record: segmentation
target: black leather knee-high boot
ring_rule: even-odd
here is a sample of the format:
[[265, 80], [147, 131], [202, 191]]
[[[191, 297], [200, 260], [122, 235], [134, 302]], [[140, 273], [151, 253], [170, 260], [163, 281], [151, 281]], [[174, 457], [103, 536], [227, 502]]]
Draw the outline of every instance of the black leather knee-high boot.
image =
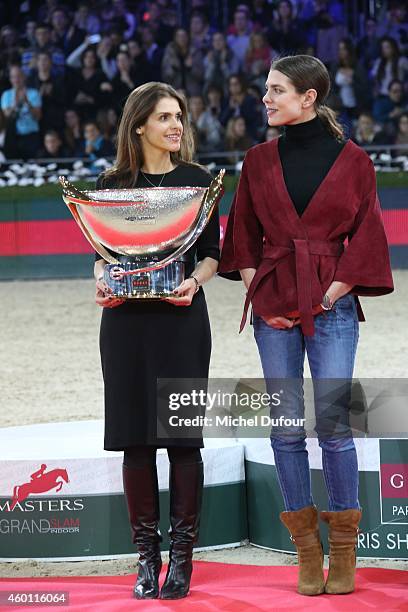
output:
[[188, 464], [182, 463], [170, 463], [170, 550], [169, 563], [166, 578], [159, 597], [165, 599], [178, 599], [188, 595], [192, 570], [192, 561], [193, 545], [197, 542], [198, 537], [201, 509], [204, 474], [202, 461]]
[[147, 464], [139, 467], [131, 467], [123, 466], [123, 476], [124, 490], [127, 503], [133, 541], [139, 554], [138, 567], [138, 575], [134, 590], [134, 596], [139, 599], [150, 599], [159, 597], [159, 587], [158, 580], [162, 565], [160, 550], [161, 535], [159, 529], [159, 495], [156, 465]]

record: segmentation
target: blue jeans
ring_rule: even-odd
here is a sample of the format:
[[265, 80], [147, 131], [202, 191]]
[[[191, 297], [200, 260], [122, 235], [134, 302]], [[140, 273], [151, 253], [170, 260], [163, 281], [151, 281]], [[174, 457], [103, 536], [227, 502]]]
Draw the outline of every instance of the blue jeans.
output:
[[[358, 467], [356, 450], [349, 423], [349, 403], [355, 356], [359, 333], [356, 305], [353, 297], [349, 294], [337, 300], [333, 310], [315, 317], [315, 332], [313, 336], [304, 336], [299, 326], [289, 329], [279, 330], [268, 326], [261, 317], [254, 315], [254, 332], [269, 393], [276, 392], [276, 385], [272, 390], [272, 379], [290, 379], [285, 386], [284, 398], [279, 406], [271, 406], [271, 418], [281, 415], [291, 419], [304, 419], [303, 377], [305, 352], [307, 352], [313, 383], [317, 436], [322, 452], [323, 471], [329, 499], [329, 511], [339, 511], [352, 508], [360, 508], [358, 500]], [[280, 425], [272, 426], [271, 441], [277, 472], [286, 510], [293, 511], [313, 504], [305, 429], [301, 424], [288, 427]], [[342, 393], [338, 394], [339, 381]]]

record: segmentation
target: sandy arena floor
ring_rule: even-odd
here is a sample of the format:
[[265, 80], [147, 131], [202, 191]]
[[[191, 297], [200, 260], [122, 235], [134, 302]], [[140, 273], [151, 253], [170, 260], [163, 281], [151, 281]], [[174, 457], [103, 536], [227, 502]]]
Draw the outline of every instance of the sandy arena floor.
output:
[[[2, 408], [0, 414], [0, 427], [45, 422], [96, 419], [103, 418], [103, 398], [98, 346], [99, 323], [101, 311], [93, 302], [94, 284], [92, 280], [58, 280], [54, 281], [0, 282], [2, 313], [0, 321], [0, 334], [3, 358], [2, 362], [1, 383]], [[362, 302], [367, 322], [360, 325], [360, 340], [355, 370], [355, 377], [408, 377], [408, 335], [406, 323], [406, 311], [408, 300], [408, 271], [395, 271], [396, 291], [391, 295], [375, 299], [365, 298]], [[261, 371], [255, 344], [252, 338], [252, 328], [248, 325], [242, 334], [238, 335], [244, 294], [242, 285], [217, 278], [207, 285], [206, 289], [213, 334], [212, 377], [261, 377]], [[0, 576], [64, 575], [131, 573], [135, 571], [135, 559], [128, 558], [113, 561], [62, 563], [42, 563], [33, 561], [0, 564]], [[197, 558], [235, 563], [276, 564], [293, 564], [296, 557], [247, 546], [234, 549], [197, 553]], [[403, 561], [360, 560], [359, 566], [377, 566], [407, 569], [408, 563]]]

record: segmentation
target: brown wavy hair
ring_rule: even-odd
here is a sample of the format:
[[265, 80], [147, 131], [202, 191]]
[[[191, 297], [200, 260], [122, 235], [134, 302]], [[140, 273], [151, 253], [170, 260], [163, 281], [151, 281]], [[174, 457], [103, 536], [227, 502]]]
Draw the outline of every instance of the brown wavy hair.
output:
[[344, 140], [344, 133], [343, 128], [336, 118], [335, 112], [324, 103], [330, 91], [330, 77], [326, 67], [319, 59], [313, 56], [305, 55], [297, 55], [293, 56], [283, 57], [277, 59], [272, 62], [270, 70], [276, 70], [288, 77], [299, 94], [303, 94], [309, 89], [315, 89], [317, 93], [315, 104], [315, 111], [328, 131], [338, 140]]
[[120, 188], [133, 188], [137, 181], [139, 170], [143, 165], [144, 159], [142, 144], [136, 130], [144, 125], [154, 110], [160, 99], [170, 97], [178, 101], [182, 115], [183, 134], [179, 151], [170, 153], [170, 158], [173, 164], [177, 165], [181, 164], [186, 165], [192, 163], [194, 152], [194, 142], [192, 130], [188, 116], [186, 97], [168, 84], [157, 82], [149, 82], [139, 86], [130, 93], [126, 101], [118, 127], [116, 147], [117, 151], [114, 165], [103, 173], [101, 183], [102, 187], [111, 182]]
[[[398, 69], [399, 63], [400, 53], [398, 45], [395, 39], [389, 36], [385, 36], [380, 39], [380, 46], [381, 50], [380, 55], [380, 60], [375, 78], [377, 85], [381, 85], [381, 83], [385, 76], [386, 66], [389, 61], [391, 63], [391, 73], [394, 80], [398, 79], [399, 73]], [[393, 53], [392, 58], [388, 60], [384, 57], [382, 49], [382, 42], [388, 42], [392, 49]]]

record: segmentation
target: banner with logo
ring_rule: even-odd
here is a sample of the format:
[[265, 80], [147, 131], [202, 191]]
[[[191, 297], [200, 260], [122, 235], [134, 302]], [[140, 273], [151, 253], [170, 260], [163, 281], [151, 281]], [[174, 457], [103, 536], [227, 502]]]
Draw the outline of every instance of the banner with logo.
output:
[[[358, 539], [357, 556], [362, 557], [408, 559], [408, 439], [364, 439], [355, 439], [359, 461], [360, 480], [359, 485], [359, 499], [362, 510], [362, 518]], [[255, 445], [252, 440], [246, 442], [246, 467], [249, 533], [251, 543], [278, 550], [292, 553], [295, 549], [289, 538], [288, 532], [279, 519], [279, 513], [285, 511], [269, 441], [265, 440]], [[321, 453], [316, 439], [310, 439], [308, 445], [314, 501], [319, 510], [328, 510], [327, 495], [321, 465]], [[320, 524], [325, 553], [328, 553], [326, 524]]]
[[[122, 469], [122, 458], [118, 453], [110, 457], [31, 460], [0, 460], [0, 560], [16, 560], [25, 558], [48, 559], [78, 559], [132, 554], [136, 552], [131, 540], [131, 536], [121, 479]], [[202, 451], [205, 464], [205, 484], [202, 525], [198, 547], [237, 545], [248, 537], [246, 518], [246, 501], [244, 477], [244, 450], [242, 445], [223, 445], [218, 443]], [[165, 451], [158, 451], [158, 470], [160, 493], [161, 521], [160, 526], [164, 539], [162, 546], [163, 550], [168, 550], [167, 532], [169, 525], [168, 461]]]

